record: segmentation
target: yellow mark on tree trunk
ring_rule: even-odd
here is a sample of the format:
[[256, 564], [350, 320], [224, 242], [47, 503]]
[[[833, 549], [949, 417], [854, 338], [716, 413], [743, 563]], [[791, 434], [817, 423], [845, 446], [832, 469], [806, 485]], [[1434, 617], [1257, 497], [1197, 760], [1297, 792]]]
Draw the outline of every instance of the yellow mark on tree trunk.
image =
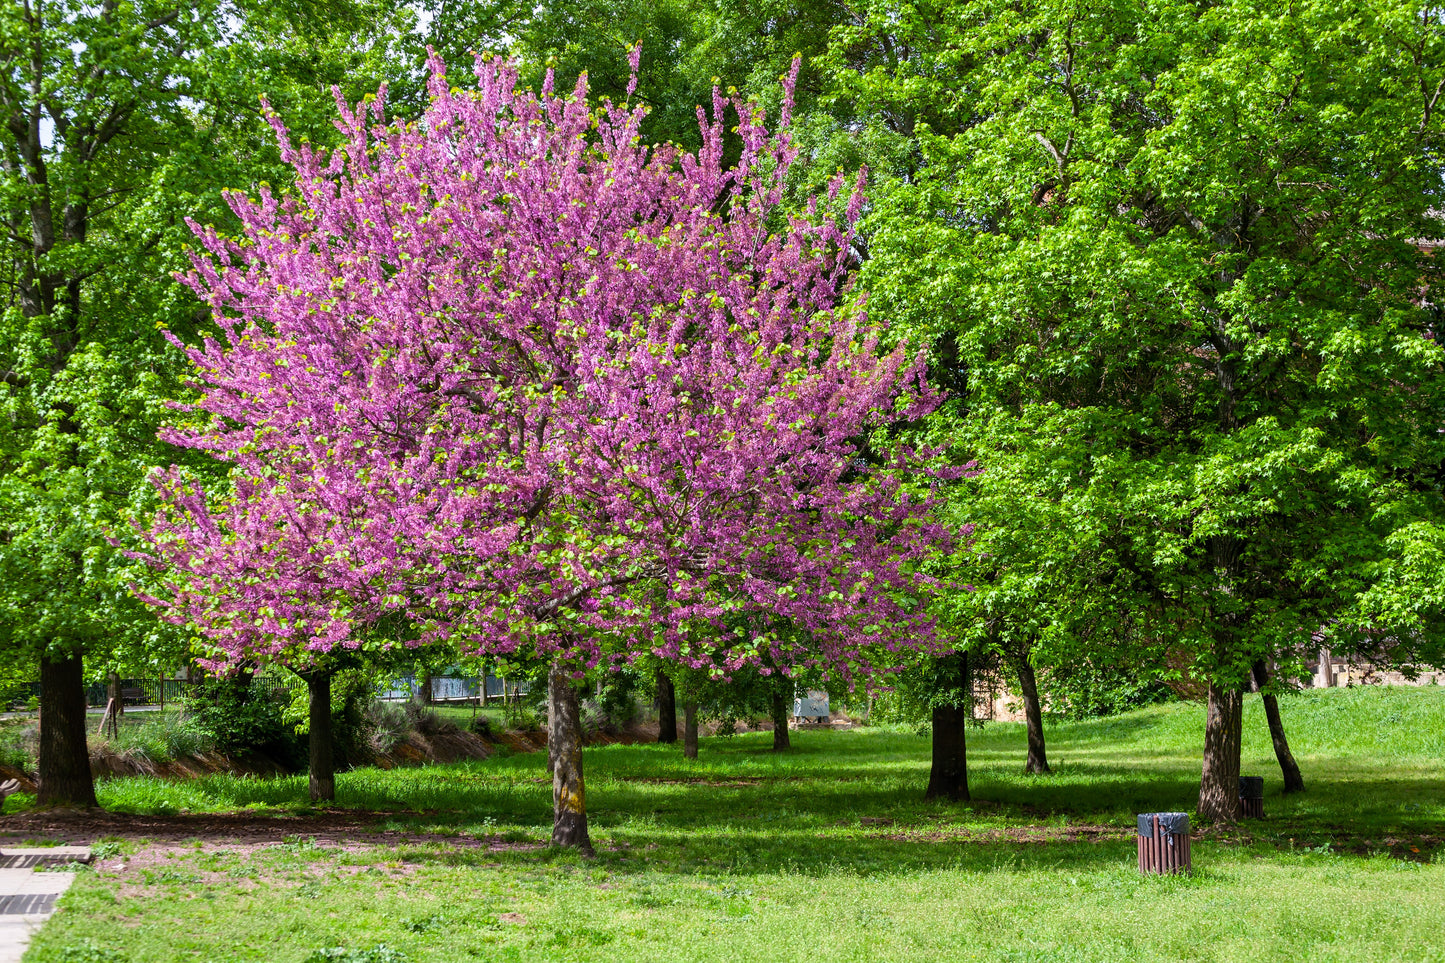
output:
[[558, 799], [560, 807], [565, 811], [579, 814], [585, 812], [585, 803], [583, 790], [564, 786], [559, 790]]

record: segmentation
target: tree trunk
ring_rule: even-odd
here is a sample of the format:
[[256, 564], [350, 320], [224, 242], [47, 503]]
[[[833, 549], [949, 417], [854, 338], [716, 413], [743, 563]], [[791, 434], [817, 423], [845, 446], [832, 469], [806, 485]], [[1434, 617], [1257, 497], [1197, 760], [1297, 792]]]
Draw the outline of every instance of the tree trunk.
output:
[[698, 728], [697, 713], [698, 707], [696, 703], [689, 701], [684, 704], [684, 757], [691, 759], [698, 759]]
[[1015, 668], [1019, 678], [1026, 719], [1028, 751], [1027, 750], [1026, 772], [1033, 774], [1045, 774], [1051, 772], [1046, 755], [1046, 747], [1035, 672], [1026, 655], [1016, 662]]
[[576, 847], [587, 856], [593, 853], [588, 830], [583, 776], [582, 735], [578, 694], [568, 673], [558, 666], [552, 666], [548, 676], [549, 762], [552, 770], [554, 809], [553, 846]]
[[773, 732], [773, 751], [782, 751], [790, 749], [790, 738], [788, 726], [788, 706], [785, 692], [780, 688], [775, 688], [772, 694], [771, 713]]
[[305, 675], [309, 693], [309, 779], [310, 797], [313, 802], [335, 801], [335, 773], [331, 705], [331, 671], [313, 670]]
[[422, 703], [429, 706], [434, 703], [431, 668], [427, 667], [423, 672], [420, 689], [421, 699]]
[[1200, 822], [1236, 823], [1242, 815], [1238, 779], [1240, 772], [1243, 693], [1237, 685], [1225, 686], [1211, 679], [1208, 687], [1206, 728], [1198, 812]]
[[86, 698], [81, 655], [77, 652], [61, 656], [51, 656], [47, 650], [40, 658], [40, 706], [38, 780], [37, 803], [42, 806], [93, 807], [97, 805], [90, 766], [86, 733]]
[[954, 801], [970, 800], [967, 778], [966, 729], [971, 717], [971, 687], [969, 682], [968, 657], [966, 652], [957, 652], [943, 658], [955, 661], [958, 669], [959, 697], [953, 705], [936, 704], [932, 711], [932, 764], [925, 799], [945, 798]]
[[952, 801], [965, 801], [970, 799], [967, 777], [966, 730], [969, 720], [967, 708], [961, 705], [954, 706], [936, 705], [932, 711], [932, 764], [925, 799], [945, 798]]
[[1290, 750], [1281, 717], [1276, 696], [1266, 690], [1269, 680], [1268, 671], [1263, 661], [1259, 661], [1254, 664], [1252, 671], [1255, 682], [1261, 693], [1270, 732], [1276, 756], [1282, 771], [1285, 793], [1302, 792], [1305, 788], [1299, 767]]
[[657, 674], [657, 683], [659, 723], [658, 743], [675, 743], [677, 739], [677, 719], [675, 687], [671, 679], [660, 670]]

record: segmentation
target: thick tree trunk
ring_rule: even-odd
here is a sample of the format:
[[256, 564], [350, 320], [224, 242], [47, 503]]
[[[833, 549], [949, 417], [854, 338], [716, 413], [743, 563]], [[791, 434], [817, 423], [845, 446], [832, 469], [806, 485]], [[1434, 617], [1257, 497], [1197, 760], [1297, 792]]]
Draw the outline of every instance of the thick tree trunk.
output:
[[1291, 752], [1283, 725], [1276, 696], [1266, 690], [1269, 680], [1267, 668], [1262, 661], [1257, 661], [1252, 668], [1254, 680], [1261, 693], [1270, 732], [1276, 756], [1282, 771], [1285, 793], [1302, 792], [1305, 788], [1299, 767]]
[[549, 756], [552, 772], [554, 803], [553, 845], [577, 848], [587, 856], [593, 853], [588, 830], [583, 777], [582, 734], [578, 693], [568, 673], [555, 665], [548, 675], [548, 733]]
[[1208, 685], [1206, 726], [1198, 816], [1202, 822], [1236, 823], [1242, 815], [1238, 779], [1240, 772], [1243, 694], [1238, 686], [1223, 686], [1214, 680]]
[[89, 760], [86, 732], [86, 698], [81, 654], [77, 653], [53, 657], [47, 651], [40, 659], [40, 706], [38, 780], [37, 803], [42, 806], [93, 807], [97, 805]]
[[970, 800], [967, 775], [966, 730], [969, 720], [969, 712], [965, 706], [948, 706], [938, 705], [932, 709], [932, 765], [925, 799], [945, 798], [954, 801]]
[[958, 652], [942, 658], [954, 660], [958, 669], [959, 699], [955, 705], [935, 705], [932, 711], [932, 764], [925, 799], [945, 798], [954, 801], [964, 801], [970, 798], [967, 777], [966, 731], [971, 715], [968, 657], [966, 652]]
[[1026, 719], [1027, 739], [1028, 747], [1026, 765], [1026, 772], [1033, 774], [1045, 774], [1051, 771], [1047, 761], [1041, 709], [1034, 669], [1026, 656], [1016, 661], [1015, 668], [1019, 678]]
[[669, 677], [659, 670], [657, 674], [657, 690], [659, 721], [658, 743], [675, 743], [677, 739], [677, 719], [675, 686]]
[[778, 688], [772, 694], [771, 713], [773, 732], [773, 751], [784, 751], [790, 749], [790, 736], [788, 726], [789, 707], [787, 701], [786, 695], [782, 689]]
[[335, 801], [335, 773], [331, 705], [331, 671], [314, 670], [306, 675], [309, 695], [309, 779], [310, 797], [313, 802]]
[[690, 701], [684, 704], [684, 757], [691, 759], [698, 759], [698, 707], [696, 703]]

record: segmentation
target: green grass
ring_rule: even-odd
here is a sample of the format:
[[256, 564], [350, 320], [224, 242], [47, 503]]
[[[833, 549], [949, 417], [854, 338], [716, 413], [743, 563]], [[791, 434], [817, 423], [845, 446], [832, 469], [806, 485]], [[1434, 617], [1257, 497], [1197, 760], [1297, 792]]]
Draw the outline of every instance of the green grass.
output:
[[767, 733], [703, 740], [703, 759], [689, 764], [673, 747], [609, 745], [585, 753], [595, 860], [546, 849], [551, 800], [541, 753], [457, 765], [342, 774], [337, 789], [343, 807], [377, 811], [376, 830], [401, 833], [387, 844], [319, 845], [290, 826], [306, 826], [305, 780], [214, 777], [183, 783], [134, 778], [101, 783], [102, 804], [138, 813], [255, 811], [288, 817], [269, 846], [239, 845], [209, 839], [190, 845], [121, 842], [130, 859], [80, 876], [25, 958], [30, 963], [90, 960], [458, 961], [469, 960], [1107, 960], [1445, 960], [1445, 855], [1445, 689], [1426, 688], [1314, 691], [1281, 700], [1309, 792], [1283, 797], [1257, 699], [1247, 703], [1244, 769], [1267, 777], [1266, 820], [1195, 841], [1192, 878], [1140, 878], [1129, 830], [1137, 811], [1193, 808], [1203, 709], [1171, 705], [1049, 730], [1053, 777], [1024, 776], [1022, 727], [999, 723], [971, 733], [972, 804], [922, 803], [929, 741], [907, 732], [796, 732], [793, 752], [775, 756]]

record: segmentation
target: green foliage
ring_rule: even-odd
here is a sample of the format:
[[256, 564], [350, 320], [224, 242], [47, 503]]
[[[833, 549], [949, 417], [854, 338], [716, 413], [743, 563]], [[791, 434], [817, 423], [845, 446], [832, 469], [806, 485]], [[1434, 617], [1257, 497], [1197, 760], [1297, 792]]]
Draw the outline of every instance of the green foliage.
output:
[[[154, 763], [190, 757], [213, 747], [213, 736], [194, 717], [183, 711], [160, 711], [128, 714], [138, 717], [136, 722], [128, 721], [119, 727], [118, 735], [106, 741], [111, 751], [128, 757], [144, 759]], [[210, 725], [223, 724], [217, 717], [207, 720]]]
[[245, 675], [231, 678], [210, 677], [196, 686], [184, 705], [196, 729], [210, 740], [215, 749], [222, 753], [260, 752], [284, 764], [297, 762], [299, 749], [293, 734], [283, 722], [282, 711], [284, 694], [266, 679]]
[[0, 763], [7, 765], [25, 772], [31, 772], [35, 770], [38, 752], [38, 724], [32, 719], [14, 719], [0, 720]]
[[397, 703], [377, 699], [366, 709], [365, 722], [370, 746], [378, 753], [387, 753], [405, 738], [413, 728], [405, 706]]
[[[1172, 650], [1194, 676], [1239, 685], [1256, 658], [1294, 659], [1309, 632], [1349, 616], [1403, 526], [1445, 518], [1439, 487], [1443, 356], [1419, 293], [1442, 269], [1416, 242], [1441, 237], [1441, 117], [1429, 98], [1445, 78], [1445, 25], [1396, 0], [1317, 1], [1278, 7], [1238, 0], [1203, 7], [1173, 0], [1121, 5], [991, 1], [932, 3], [929, 15], [899, 16], [896, 4], [867, 2], [834, 37], [839, 82], [859, 116], [913, 142], [907, 165], [875, 190], [862, 287], [896, 334], [930, 347], [936, 381], [954, 392], [954, 405], [921, 433], [983, 469], [959, 487], [955, 518], [978, 526], [960, 578], [977, 589], [946, 600], [946, 613], [963, 634], [1024, 651], [1041, 644], [1041, 667], [1062, 666], [1096, 649]], [[842, 56], [862, 46], [880, 53], [861, 67]], [[1439, 634], [1421, 612], [1419, 639]]]
[[1137, 664], [1110, 664], [1087, 658], [1073, 660], [1052, 670], [1040, 680], [1042, 711], [1053, 717], [1064, 719], [1079, 719], [1095, 716], [1110, 716], [1146, 706], [1169, 702], [1175, 698], [1173, 691], [1159, 679], [1158, 669], [1150, 671]]
[[920, 658], [890, 679], [891, 688], [876, 699], [870, 713], [870, 721], [883, 725], [903, 726], [924, 735], [931, 731], [934, 708], [938, 706], [967, 706], [974, 711], [974, 679], [978, 673], [992, 668], [992, 659], [986, 654], [956, 652], [945, 656]]

